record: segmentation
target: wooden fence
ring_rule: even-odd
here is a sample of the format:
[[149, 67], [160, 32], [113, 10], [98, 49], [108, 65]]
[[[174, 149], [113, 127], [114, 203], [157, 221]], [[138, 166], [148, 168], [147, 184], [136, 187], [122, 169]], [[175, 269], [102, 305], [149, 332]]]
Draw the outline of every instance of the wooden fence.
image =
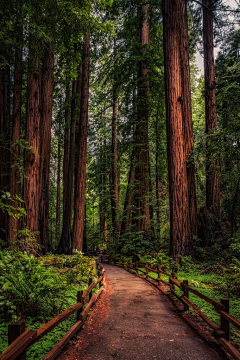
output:
[[[240, 321], [229, 314], [229, 299], [222, 299], [220, 303], [201, 293], [188, 285], [188, 280], [178, 281], [176, 273], [169, 274], [163, 270], [163, 265], [157, 269], [152, 268], [146, 264], [142, 264], [138, 262], [133, 262], [122, 259], [107, 257], [109, 263], [120, 266], [133, 273], [143, 278], [166, 294], [160, 285], [163, 284], [169, 288], [172, 295], [174, 295], [184, 306], [184, 310], [188, 311], [190, 308], [206, 322], [209, 327], [213, 329], [213, 334], [219, 343], [221, 345], [231, 354], [234, 359], [240, 360], [240, 353], [229, 341], [230, 334], [229, 327], [230, 323], [236, 328], [240, 329]], [[193, 302], [189, 300], [189, 292], [190, 292], [212, 305], [215, 311], [220, 315], [221, 321], [221, 326], [219, 326], [205, 315]], [[183, 292], [180, 296], [176, 291], [176, 287], [180, 289]], [[149, 271], [157, 274], [157, 278], [149, 275]], [[162, 279], [162, 275], [168, 276], [168, 281]]]
[[[43, 359], [46, 360], [53, 360], [58, 356], [63, 348], [74, 335], [78, 331], [81, 329], [89, 311], [100, 295], [104, 288], [105, 278], [103, 265], [97, 262], [98, 280], [92, 283], [92, 279], [89, 279], [89, 285], [85, 292], [82, 291], [78, 291], [77, 296], [77, 303], [54, 318], [37, 330], [25, 329], [25, 321], [20, 321], [10, 324], [8, 328], [8, 338], [9, 346], [0, 356], [0, 360], [13, 360], [15, 359], [26, 360], [26, 352], [29, 347], [41, 339], [45, 335], [55, 328], [57, 325], [65, 320], [74, 313], [76, 313], [76, 322], [73, 326], [54, 347]], [[92, 294], [92, 290], [98, 285], [99, 287], [97, 294]], [[83, 309], [83, 308], [86, 303], [88, 305]]]

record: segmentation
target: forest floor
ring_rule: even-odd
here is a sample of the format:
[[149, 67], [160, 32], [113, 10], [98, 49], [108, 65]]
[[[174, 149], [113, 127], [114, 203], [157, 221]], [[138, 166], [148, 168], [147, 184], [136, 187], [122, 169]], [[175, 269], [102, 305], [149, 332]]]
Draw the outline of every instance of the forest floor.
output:
[[213, 360], [228, 359], [227, 355], [221, 351], [209, 332], [202, 326], [201, 322], [197, 324], [196, 318], [191, 315], [185, 316], [167, 300], [167, 297], [143, 280], [131, 274], [120, 268], [108, 265], [104, 265], [106, 269], [107, 287], [96, 306], [93, 310], [84, 328], [73, 340], [68, 348], [59, 356], [58, 360], [73, 360], [77, 359], [90, 360], [108, 360], [116, 358], [124, 360], [147, 359], [176, 360], [176, 359]]

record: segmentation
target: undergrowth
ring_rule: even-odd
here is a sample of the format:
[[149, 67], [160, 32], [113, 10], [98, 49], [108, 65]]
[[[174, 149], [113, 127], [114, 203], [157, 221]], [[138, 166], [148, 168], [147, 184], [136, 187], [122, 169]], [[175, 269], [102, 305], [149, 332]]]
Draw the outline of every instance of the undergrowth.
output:
[[[79, 251], [71, 256], [53, 256], [50, 254], [41, 258], [36, 258], [32, 255], [11, 251], [0, 251], [0, 352], [4, 351], [7, 346], [7, 324], [17, 320], [26, 320], [26, 328], [37, 329], [63, 311], [73, 305], [77, 302], [77, 291], [84, 290], [88, 287], [88, 278], [95, 276], [95, 269], [93, 265], [94, 259], [83, 256]], [[28, 349], [27, 359], [41, 359], [62, 337], [71, 327], [76, 322], [76, 313], [62, 323]]]

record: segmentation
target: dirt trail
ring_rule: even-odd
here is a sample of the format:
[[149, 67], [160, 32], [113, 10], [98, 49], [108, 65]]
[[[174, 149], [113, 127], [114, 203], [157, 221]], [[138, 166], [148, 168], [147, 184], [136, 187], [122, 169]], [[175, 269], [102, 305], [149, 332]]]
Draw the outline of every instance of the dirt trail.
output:
[[146, 282], [120, 268], [108, 265], [104, 265], [106, 269], [107, 281], [107, 289], [100, 299], [87, 322], [85, 327], [79, 334], [69, 347], [62, 354], [58, 359], [63, 360], [69, 359], [73, 360], [77, 359], [86, 360], [108, 360], [112, 359], [129, 360], [143, 359], [146, 360], [155, 359], [160, 360], [184, 360], [188, 359], [195, 360], [219, 360], [223, 358], [189, 327], [179, 315], [170, 308], [165, 297]]

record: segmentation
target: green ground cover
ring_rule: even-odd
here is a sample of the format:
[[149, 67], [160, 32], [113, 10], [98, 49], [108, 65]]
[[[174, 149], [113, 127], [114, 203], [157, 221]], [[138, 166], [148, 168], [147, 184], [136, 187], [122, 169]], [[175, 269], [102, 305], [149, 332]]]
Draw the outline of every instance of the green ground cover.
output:
[[[23, 318], [26, 322], [26, 327], [35, 330], [37, 329], [60, 313], [73, 305], [77, 302], [77, 291], [84, 290], [88, 287], [88, 278], [96, 276], [93, 258], [83, 257], [81, 253], [77, 253], [71, 256], [53, 256], [51, 255], [40, 258], [36, 258], [30, 255], [16, 252], [4, 251], [0, 251], [0, 352], [4, 351], [7, 346], [7, 328], [9, 323]], [[42, 359], [72, 326], [76, 321], [76, 314], [74, 314], [29, 348], [27, 355], [27, 359]]]
[[[160, 253], [156, 255], [145, 256], [140, 259], [140, 262], [151, 264], [157, 266], [165, 264], [164, 269], [167, 273], [176, 272], [178, 280], [188, 280], [190, 286], [210, 298], [220, 302], [222, 298], [229, 298], [230, 308], [229, 313], [236, 318], [240, 320], [240, 261], [234, 256], [227, 260], [219, 258], [218, 261], [212, 261], [211, 258], [204, 261], [193, 262], [191, 257], [178, 258], [178, 261], [173, 261], [165, 253]], [[197, 296], [189, 292], [189, 299], [213, 321], [220, 325], [220, 315], [216, 312], [214, 310], [213, 306]], [[240, 346], [240, 331], [235, 327], [230, 324], [231, 339]], [[149, 271], [149, 275], [155, 278], [158, 277], [156, 273]], [[177, 287], [175, 287], [176, 292], [182, 296], [182, 291]], [[167, 281], [169, 280], [168, 276], [162, 274], [162, 279]]]

